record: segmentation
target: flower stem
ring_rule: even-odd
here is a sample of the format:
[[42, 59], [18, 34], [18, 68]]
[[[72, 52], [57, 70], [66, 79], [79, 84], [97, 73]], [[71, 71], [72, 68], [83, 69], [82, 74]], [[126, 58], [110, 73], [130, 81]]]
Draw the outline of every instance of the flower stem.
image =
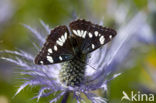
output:
[[61, 103], [67, 103], [68, 98], [69, 96], [69, 92], [66, 92], [64, 95]]

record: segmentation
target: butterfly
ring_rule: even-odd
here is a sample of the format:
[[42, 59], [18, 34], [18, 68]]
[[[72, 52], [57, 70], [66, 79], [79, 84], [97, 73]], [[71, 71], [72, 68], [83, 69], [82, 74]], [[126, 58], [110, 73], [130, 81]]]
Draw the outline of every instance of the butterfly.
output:
[[70, 31], [67, 26], [63, 25], [57, 27], [52, 30], [51, 31], [50, 35], [47, 37], [46, 42], [45, 42], [43, 47], [35, 59], [35, 64], [42, 65], [46, 65], [68, 61], [73, 59], [80, 54], [86, 55], [97, 49], [101, 47], [105, 44], [112, 40], [117, 33], [116, 32], [116, 31], [110, 28], [99, 26], [101, 25], [94, 24], [89, 21], [83, 20], [78, 19], [70, 23], [69, 25]]

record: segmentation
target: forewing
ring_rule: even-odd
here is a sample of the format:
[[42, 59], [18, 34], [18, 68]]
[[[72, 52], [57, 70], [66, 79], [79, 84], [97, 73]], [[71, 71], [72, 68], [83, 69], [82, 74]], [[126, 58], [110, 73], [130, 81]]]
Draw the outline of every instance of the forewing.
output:
[[46, 65], [51, 64], [58, 63], [69, 60], [73, 58], [73, 53], [72, 46], [69, 39], [69, 32], [66, 26], [59, 26], [55, 28], [51, 31], [51, 32], [46, 41], [43, 47], [39, 53], [36, 57], [35, 60], [35, 64], [39, 64]]
[[79, 49], [81, 50], [83, 54], [86, 54], [93, 51], [94, 50], [100, 47], [108, 42], [116, 35], [116, 31], [110, 28], [100, 26], [96, 24], [94, 24], [88, 21], [84, 20], [77, 20], [72, 22], [71, 21], [70, 25], [69, 25], [72, 32], [72, 33], [76, 39]]

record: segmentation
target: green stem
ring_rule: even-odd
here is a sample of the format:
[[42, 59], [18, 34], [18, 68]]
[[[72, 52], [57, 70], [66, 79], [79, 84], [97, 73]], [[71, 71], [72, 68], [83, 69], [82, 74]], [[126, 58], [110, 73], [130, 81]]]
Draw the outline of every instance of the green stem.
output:
[[67, 103], [68, 98], [69, 96], [69, 92], [66, 92], [64, 95], [61, 103]]

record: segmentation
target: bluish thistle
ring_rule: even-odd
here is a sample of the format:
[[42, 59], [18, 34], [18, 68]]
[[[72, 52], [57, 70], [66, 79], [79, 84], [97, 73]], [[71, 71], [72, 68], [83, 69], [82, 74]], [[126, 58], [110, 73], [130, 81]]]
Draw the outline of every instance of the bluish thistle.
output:
[[[24, 82], [17, 91], [15, 95], [16, 95], [27, 86], [41, 86], [38, 95], [33, 98], [37, 98], [37, 102], [42, 97], [49, 96], [49, 95], [54, 93], [60, 91], [60, 94], [58, 95], [50, 101], [50, 103], [57, 102], [62, 96], [64, 97], [61, 103], [65, 103], [68, 97], [69, 93], [73, 93], [73, 98], [75, 98], [77, 102], [78, 103], [85, 100], [81, 95], [82, 92], [88, 99], [89, 100], [94, 103], [106, 103], [108, 99], [96, 95], [92, 91], [100, 89], [107, 91], [107, 85], [109, 81], [115, 78], [120, 75], [120, 73], [114, 74], [117, 70], [120, 65], [124, 65], [122, 63], [126, 58], [126, 57], [136, 42], [140, 37], [139, 33], [140, 33], [139, 29], [142, 28], [142, 25], [146, 24], [142, 18], [142, 14], [137, 14], [128, 24], [123, 27], [119, 28], [118, 33], [118, 34], [112, 42], [111, 44], [107, 44], [91, 53], [87, 57], [87, 62], [85, 68], [86, 72], [83, 78], [84, 79], [81, 85], [76, 86], [76, 87], [64, 85], [60, 80], [59, 73], [60, 72], [62, 68], [61, 64], [55, 64], [46, 66], [42, 65], [38, 65], [34, 64], [34, 61], [35, 55], [30, 54], [20, 50], [18, 51], [10, 51], [6, 50], [2, 52], [5, 53], [3, 52], [13, 55], [15, 55], [15, 58], [11, 58], [3, 57], [1, 58], [13, 63], [14, 63], [22, 69], [21, 75], [22, 74], [27, 75]], [[39, 32], [27, 25], [23, 25], [27, 28], [33, 33], [35, 38], [37, 38], [39, 47], [35, 45], [34, 46], [38, 51], [46, 40], [45, 35], [41, 35], [41, 33]], [[43, 25], [45, 32], [46, 30], [46, 34], [49, 34], [51, 29], [42, 21], [41, 20], [42, 27]], [[38, 52], [37, 50], [36, 53]]]

